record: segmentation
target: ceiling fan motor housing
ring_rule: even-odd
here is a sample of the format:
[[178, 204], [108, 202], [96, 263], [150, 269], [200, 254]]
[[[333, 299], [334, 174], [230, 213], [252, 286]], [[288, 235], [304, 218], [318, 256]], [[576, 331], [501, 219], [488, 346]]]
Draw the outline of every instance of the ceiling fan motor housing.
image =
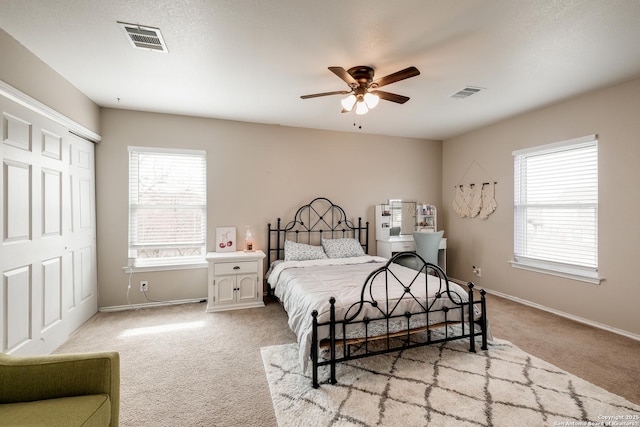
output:
[[370, 85], [373, 80], [374, 74], [375, 72], [373, 68], [366, 66], [357, 66], [349, 69], [347, 71], [358, 83], [360, 87], [366, 88]]

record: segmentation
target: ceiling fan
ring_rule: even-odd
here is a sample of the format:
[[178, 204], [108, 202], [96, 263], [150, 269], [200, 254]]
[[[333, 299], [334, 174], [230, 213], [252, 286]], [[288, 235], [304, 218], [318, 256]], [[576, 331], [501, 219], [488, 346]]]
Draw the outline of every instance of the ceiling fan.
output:
[[378, 90], [377, 89], [392, 83], [416, 76], [420, 74], [419, 70], [413, 66], [407, 68], [375, 80], [373, 80], [375, 72], [373, 68], [368, 66], [356, 66], [346, 70], [343, 67], [329, 67], [327, 68], [349, 85], [350, 90], [334, 91], [300, 96], [303, 99], [332, 95], [345, 94], [350, 94], [341, 101], [343, 108], [343, 113], [352, 111], [355, 105], [356, 109], [356, 114], [365, 114], [376, 106], [381, 99], [401, 104], [407, 102], [410, 98], [405, 96]]

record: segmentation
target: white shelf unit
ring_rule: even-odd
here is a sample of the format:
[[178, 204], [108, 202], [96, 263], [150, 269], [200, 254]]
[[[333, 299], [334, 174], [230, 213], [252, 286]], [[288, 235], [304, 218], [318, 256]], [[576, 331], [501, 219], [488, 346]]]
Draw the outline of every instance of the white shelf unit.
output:
[[437, 231], [437, 208], [433, 205], [426, 203], [417, 203], [416, 208], [416, 221], [415, 230], [419, 232], [433, 232]]
[[[415, 212], [407, 212], [405, 209], [400, 212], [394, 212], [394, 207], [390, 204], [379, 204], [375, 206], [376, 230], [376, 240], [386, 240], [398, 234], [392, 233], [392, 228], [401, 227], [401, 223], [404, 223], [402, 234], [410, 234], [408, 231], [413, 223], [413, 231], [424, 232], [433, 232], [438, 231], [437, 222], [437, 209], [434, 205], [427, 203], [416, 203]], [[404, 218], [408, 215], [414, 218]], [[407, 224], [407, 220], [412, 221]], [[402, 214], [402, 220], [399, 218]]]
[[390, 237], [391, 219], [391, 213], [389, 204], [380, 204], [375, 206], [376, 220], [376, 239], [381, 240], [385, 240]]

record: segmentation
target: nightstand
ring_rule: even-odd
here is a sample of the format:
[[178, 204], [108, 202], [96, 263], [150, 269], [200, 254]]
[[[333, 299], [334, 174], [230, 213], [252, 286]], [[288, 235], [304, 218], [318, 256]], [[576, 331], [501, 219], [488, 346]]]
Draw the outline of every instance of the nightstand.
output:
[[209, 252], [206, 257], [208, 264], [208, 302], [206, 311], [210, 312], [257, 307], [264, 307], [263, 294], [263, 261], [266, 256], [262, 250], [251, 252], [238, 251], [234, 252]]

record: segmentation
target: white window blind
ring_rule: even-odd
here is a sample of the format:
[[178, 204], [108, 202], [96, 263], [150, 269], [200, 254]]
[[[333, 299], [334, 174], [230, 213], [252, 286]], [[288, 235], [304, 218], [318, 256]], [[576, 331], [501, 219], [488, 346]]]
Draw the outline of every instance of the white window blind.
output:
[[598, 277], [598, 151], [596, 134], [589, 136], [514, 152], [514, 266], [531, 269], [597, 283]]
[[144, 147], [129, 147], [129, 259], [135, 259], [135, 267], [193, 263], [202, 262], [206, 254], [206, 151], [160, 149]]

